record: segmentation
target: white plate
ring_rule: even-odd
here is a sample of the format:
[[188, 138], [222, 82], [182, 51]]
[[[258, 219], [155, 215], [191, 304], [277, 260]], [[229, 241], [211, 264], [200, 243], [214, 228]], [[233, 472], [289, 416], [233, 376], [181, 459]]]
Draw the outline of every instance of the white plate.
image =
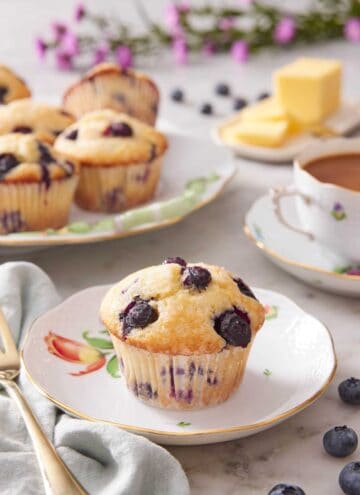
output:
[[168, 411], [145, 405], [129, 392], [120, 378], [115, 378], [106, 370], [114, 364], [112, 349], [107, 349], [106, 365], [89, 374], [77, 376], [70, 375], [85, 369], [86, 365], [68, 361], [49, 353], [44, 338], [51, 332], [84, 344], [83, 332], [88, 331], [90, 336], [108, 340], [108, 336], [100, 332], [103, 328], [99, 320], [98, 313], [100, 302], [108, 287], [102, 286], [87, 289], [75, 295], [41, 317], [34, 323], [27, 336], [22, 353], [22, 362], [31, 381], [42, 393], [64, 410], [78, 417], [114, 424], [129, 431], [143, 435], [159, 443], [179, 445], [203, 444], [241, 438], [271, 427], [300, 411], [312, 403], [324, 392], [334, 376], [336, 361], [331, 335], [323, 324], [302, 310], [287, 298], [277, 293], [260, 289], [255, 291], [261, 302], [267, 306], [267, 321], [256, 337], [242, 385], [228, 401], [218, 406], [196, 411]]
[[[231, 144], [225, 141], [222, 136], [222, 130], [240, 118], [237, 116], [233, 116], [220, 124], [212, 130], [212, 135], [216, 143], [226, 147], [232, 150], [237, 155], [255, 160], [273, 163], [289, 163], [306, 147], [310, 145], [314, 142], [318, 142], [319, 138], [315, 137], [309, 133], [301, 134], [290, 139], [281, 147], [274, 148], [249, 145], [243, 143]], [[337, 112], [324, 122], [324, 126], [330, 128], [339, 136], [347, 134], [359, 126], [360, 122], [360, 105], [348, 102], [344, 102], [341, 107]]]
[[0, 235], [0, 253], [5, 255], [5, 246], [11, 246], [12, 254], [14, 248], [34, 246], [47, 246], [95, 242], [134, 235], [150, 230], [154, 230], [178, 222], [190, 213], [212, 201], [220, 194], [227, 183], [234, 176], [236, 169], [229, 152], [211, 143], [174, 133], [167, 133], [169, 148], [165, 156], [163, 171], [156, 196], [152, 202], [144, 206], [130, 210], [122, 214], [113, 215], [99, 214], [84, 211], [74, 206], [72, 210], [69, 225], [60, 231], [23, 233]]
[[[348, 261], [321, 244], [287, 228], [280, 222], [275, 214], [271, 198], [269, 194], [258, 199], [252, 206], [246, 216], [244, 229], [246, 234], [265, 255], [277, 265], [298, 278], [318, 288], [344, 295], [360, 296], [360, 276], [347, 274], [351, 267]], [[300, 223], [296, 211], [295, 198], [289, 197], [283, 200], [284, 215], [292, 225], [300, 227]]]

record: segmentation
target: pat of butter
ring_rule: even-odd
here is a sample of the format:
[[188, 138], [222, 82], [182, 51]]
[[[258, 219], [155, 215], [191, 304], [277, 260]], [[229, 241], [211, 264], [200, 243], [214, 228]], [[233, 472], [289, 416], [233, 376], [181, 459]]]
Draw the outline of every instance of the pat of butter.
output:
[[242, 121], [266, 121], [270, 120], [274, 121], [286, 119], [286, 113], [283, 108], [279, 103], [278, 100], [273, 97], [269, 97], [255, 104], [248, 107], [241, 111], [240, 116]]
[[311, 124], [318, 123], [338, 109], [340, 104], [341, 90], [341, 63], [337, 61], [333, 60], [306, 58], [301, 58], [275, 72], [274, 77], [275, 90], [277, 99], [284, 110], [290, 117], [304, 124]]
[[286, 120], [281, 120], [277, 121], [241, 121], [233, 125], [223, 129], [222, 134], [223, 139], [231, 144], [235, 144], [240, 142], [251, 145], [267, 147], [278, 147], [282, 145], [289, 135], [289, 122]]

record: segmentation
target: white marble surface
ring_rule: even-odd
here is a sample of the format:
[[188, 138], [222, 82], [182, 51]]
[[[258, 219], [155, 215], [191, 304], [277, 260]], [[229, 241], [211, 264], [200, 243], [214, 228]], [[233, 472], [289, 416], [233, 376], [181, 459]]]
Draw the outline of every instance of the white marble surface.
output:
[[[160, 262], [166, 256], [179, 255], [190, 260], [202, 260], [225, 265], [255, 286], [273, 289], [285, 294], [327, 324], [333, 334], [339, 359], [339, 368], [334, 382], [324, 396], [309, 409], [272, 430], [244, 440], [200, 447], [181, 447], [169, 449], [181, 462], [189, 477], [193, 495], [215, 495], [220, 494], [265, 495], [275, 483], [285, 481], [298, 482], [309, 495], [337, 495], [341, 493], [337, 483], [338, 473], [346, 461], [332, 459], [322, 452], [322, 433], [335, 424], [347, 424], [360, 431], [360, 410], [344, 406], [338, 399], [336, 387], [341, 380], [352, 375], [360, 375], [358, 354], [360, 349], [360, 301], [327, 294], [306, 286], [272, 265], [248, 241], [242, 231], [243, 217], [251, 203], [270, 186], [290, 182], [292, 168], [238, 160], [238, 175], [222, 196], [214, 203], [191, 216], [181, 223], [167, 229], [127, 239], [93, 245], [56, 248], [20, 257], [38, 264], [53, 278], [61, 294], [65, 296], [90, 285], [114, 282], [129, 272], [149, 264]], [[219, 80], [228, 81], [237, 94], [250, 98], [270, 88], [270, 76], [272, 69], [295, 57], [300, 51], [267, 52], [256, 57], [246, 66], [237, 66], [227, 57], [199, 61], [185, 68], [176, 68], [166, 61], [148, 61], [148, 68], [163, 91], [162, 117], [190, 133], [206, 135], [217, 119], [197, 115], [196, 104], [205, 100], [213, 101], [220, 113], [226, 113], [229, 102], [212, 96], [213, 86]], [[36, 98], [58, 102], [61, 91], [77, 76], [73, 74], [59, 74], [48, 65], [43, 67], [35, 59], [31, 46], [33, 34], [43, 32], [49, 19], [70, 15], [73, 4], [71, 0], [52, 1], [2, 0], [0, 22], [0, 61], [11, 65], [24, 75], [33, 88]], [[359, 98], [360, 68], [359, 64], [360, 46], [341, 43], [302, 48], [301, 54], [338, 57], [343, 60], [345, 67], [345, 93], [348, 98]], [[109, 10], [134, 19], [130, 1], [104, 0], [101, 4], [104, 11]], [[173, 86], [183, 86], [192, 104], [180, 107], [168, 101], [167, 94]], [[157, 16], [166, 0], [151, 0], [151, 11]], [[92, 5], [99, 3], [94, 0], [85, 3]], [[360, 458], [359, 452], [351, 458]]]

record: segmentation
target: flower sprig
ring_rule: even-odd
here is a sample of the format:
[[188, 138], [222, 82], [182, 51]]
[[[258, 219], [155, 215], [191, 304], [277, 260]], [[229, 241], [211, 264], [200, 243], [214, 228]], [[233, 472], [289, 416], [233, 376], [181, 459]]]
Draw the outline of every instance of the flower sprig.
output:
[[75, 29], [62, 22], [55, 22], [50, 25], [52, 36], [48, 39], [36, 38], [36, 48], [39, 58], [43, 61], [49, 52], [53, 52], [57, 68], [64, 70], [71, 69], [76, 66], [91, 66], [107, 60], [114, 60], [124, 68], [132, 66], [137, 57], [156, 52], [164, 48], [171, 49], [176, 63], [185, 64], [188, 60], [190, 53], [199, 53], [208, 56], [218, 53], [229, 53], [236, 62], [243, 63], [254, 53], [266, 48], [309, 43], [342, 38], [354, 43], [360, 43], [360, 0], [315, 0], [312, 8], [304, 12], [293, 12], [269, 5], [259, 1], [243, 0], [234, 1], [234, 7], [210, 6], [192, 6], [185, 0], [167, 5], [164, 15], [164, 23], [155, 23], [140, 2], [136, 2], [139, 13], [145, 24], [145, 30], [139, 34], [123, 21], [110, 16], [95, 14], [81, 3], [76, 6], [74, 13]]

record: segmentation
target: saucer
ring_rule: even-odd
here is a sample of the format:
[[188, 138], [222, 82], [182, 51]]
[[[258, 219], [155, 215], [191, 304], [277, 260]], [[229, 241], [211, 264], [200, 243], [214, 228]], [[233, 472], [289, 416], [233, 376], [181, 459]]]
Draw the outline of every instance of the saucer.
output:
[[285, 296], [268, 290], [255, 289], [255, 293], [266, 308], [266, 322], [257, 335], [249, 359], [243, 383], [228, 401], [216, 406], [194, 411], [173, 411], [151, 407], [141, 402], [126, 388], [120, 376], [112, 344], [99, 319], [98, 312], [101, 300], [110, 287], [100, 286], [81, 291], [37, 319], [28, 332], [22, 351], [22, 363], [29, 379], [37, 389], [60, 408], [72, 415], [85, 419], [104, 422], [147, 437], [161, 444], [180, 445], [192, 445], [219, 442], [245, 437], [272, 427], [306, 408], [321, 396], [331, 382], [336, 370], [336, 358], [330, 333], [322, 323], [301, 309]]
[[[321, 289], [340, 294], [356, 296], [360, 296], [360, 275], [351, 274], [352, 267], [348, 261], [321, 244], [287, 228], [280, 222], [275, 214], [271, 198], [268, 194], [258, 199], [252, 206], [246, 216], [244, 230], [252, 242], [274, 263], [291, 274], [307, 283]], [[294, 196], [283, 199], [284, 215], [293, 226], [301, 227], [297, 214]]]

